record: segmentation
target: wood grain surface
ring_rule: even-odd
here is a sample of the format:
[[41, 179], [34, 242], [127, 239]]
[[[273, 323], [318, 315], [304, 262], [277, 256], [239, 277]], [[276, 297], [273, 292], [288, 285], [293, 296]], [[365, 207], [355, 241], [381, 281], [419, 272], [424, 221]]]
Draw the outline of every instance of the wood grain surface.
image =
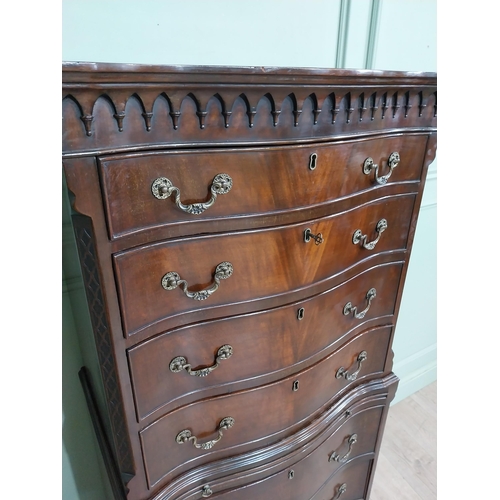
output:
[[[159, 419], [140, 432], [149, 482], [152, 486], [168, 474], [178, 474], [188, 467], [199, 466], [204, 463], [267, 445], [274, 442], [300, 428], [331, 400], [333, 396], [338, 395], [369, 377], [381, 376], [386, 368], [386, 358], [392, 331], [389, 326], [363, 332], [319, 363], [312, 367], [275, 383], [249, 390], [199, 401], [188, 406], [179, 408]], [[197, 450], [191, 442], [181, 444], [176, 443], [176, 434], [187, 429], [202, 442], [209, 441], [217, 437], [218, 424], [224, 417], [232, 417], [235, 421], [234, 426], [224, 432], [222, 440], [210, 450]], [[360, 368], [358, 377], [353, 381], [335, 377], [341, 366], [351, 373]], [[365, 350], [368, 358], [360, 365], [357, 361], [358, 355]], [[293, 390], [294, 382], [298, 382], [298, 390]]]
[[[220, 218], [249, 217], [311, 207], [332, 202], [359, 192], [377, 187], [374, 170], [369, 174], [362, 173], [364, 161], [370, 156], [379, 167], [378, 176], [389, 174], [388, 159], [393, 152], [398, 152], [401, 160], [391, 175], [389, 183], [420, 181], [426, 135], [401, 135], [394, 137], [305, 146], [177, 151], [102, 157], [99, 162], [111, 239], [130, 233], [143, 231], [163, 225], [167, 226], [181, 223], [187, 226], [195, 222]], [[167, 178], [180, 192], [180, 200], [184, 205], [207, 202], [211, 197], [210, 187], [215, 177], [222, 173], [228, 174], [232, 180], [232, 187], [228, 193], [218, 195], [214, 205], [199, 214], [187, 214], [175, 205], [175, 194], [166, 199], [159, 199], [152, 194], [152, 185], [157, 178]], [[316, 155], [314, 170], [309, 169], [312, 154]]]
[[[62, 139], [63, 163], [94, 338], [82, 337], [90, 385], [99, 388], [91, 411], [102, 423], [113, 452], [106, 455], [116, 500], [199, 500], [207, 483], [214, 487], [214, 497], [298, 500], [368, 500], [389, 402], [393, 399], [398, 379], [392, 372], [392, 341], [428, 165], [436, 155], [437, 75], [422, 73], [284, 68], [175, 67], [115, 64], [69, 63], [63, 65]], [[212, 180], [219, 172], [230, 175], [234, 185], [203, 213], [193, 216], [180, 210], [173, 200], [153, 197], [152, 182], [166, 176], [179, 190], [182, 204], [203, 203], [209, 199]], [[351, 461], [342, 466], [323, 461], [334, 449], [345, 448], [346, 433], [334, 434], [344, 421], [348, 430], [351, 412], [362, 419], [359, 444]], [[169, 371], [172, 358], [183, 355], [196, 371], [214, 364], [218, 348], [228, 343], [234, 354], [204, 378]], [[216, 438], [219, 421], [230, 415], [236, 422], [211, 449], [199, 450], [190, 442], [178, 444], [175, 435], [186, 428], [204, 444]], [[402, 414], [409, 428], [401, 443], [410, 448], [409, 436], [418, 436], [421, 463], [432, 461], [425, 453], [435, 436]], [[374, 172], [363, 174], [363, 162], [370, 156], [386, 175], [389, 155], [396, 150], [402, 158], [387, 183], [376, 184]], [[367, 291], [377, 289], [365, 318], [342, 313], [348, 301], [360, 311], [368, 306]], [[215, 268], [230, 261], [233, 275], [215, 282]], [[177, 287], [166, 291], [161, 283], [168, 272], [179, 273]], [[352, 240], [357, 229], [370, 242], [380, 237], [372, 250]], [[409, 482], [400, 491], [433, 489], [421, 482]], [[360, 374], [351, 380], [337, 375], [339, 368]], [[387, 219], [387, 228], [381, 235], [375, 230], [380, 220]], [[360, 404], [378, 406], [369, 419], [368, 405], [362, 417]], [[423, 416], [419, 404], [414, 403], [413, 414]], [[404, 452], [395, 441], [393, 456]], [[315, 237], [306, 243], [306, 229]], [[359, 352], [368, 352], [360, 365]], [[296, 316], [303, 307], [303, 320]], [[310, 169], [313, 154], [316, 168]]]
[[[379, 200], [340, 214], [312, 221], [308, 224], [298, 224], [266, 230], [197, 237], [155, 244], [127, 251], [114, 256], [124, 326], [129, 336], [152, 325], [161, 326], [161, 322], [176, 317], [176, 321], [188, 321], [197, 319], [194, 313], [205, 310], [204, 317], [218, 313], [207, 310], [218, 306], [273, 297], [279, 298], [288, 292], [309, 287], [318, 282], [326, 282], [333, 276], [377, 254], [406, 248], [415, 195], [403, 195]], [[230, 278], [222, 280], [217, 291], [205, 301], [189, 299], [179, 287], [173, 290], [162, 289], [161, 279], [167, 272], [176, 272], [188, 285], [189, 291], [197, 291], [212, 287], [216, 265], [229, 261], [235, 270]], [[386, 219], [388, 226], [374, 249], [369, 250], [353, 242], [353, 234], [359, 228], [370, 243], [378, 237], [376, 226], [381, 219]], [[305, 244], [304, 233], [308, 227], [315, 235], [321, 232], [324, 242], [317, 246], [313, 240]], [[371, 287], [368, 283], [362, 286], [364, 294]]]
[[[211, 321], [167, 332], [130, 349], [128, 353], [132, 381], [139, 418], [143, 419], [151, 413], [166, 407], [163, 411], [172, 407], [232, 390], [235, 383], [241, 388], [241, 382], [248, 380], [247, 385], [263, 384], [271, 377], [277, 379], [310, 364], [319, 355], [324, 356], [330, 348], [346, 337], [354, 328], [358, 329], [369, 320], [387, 323], [392, 321], [402, 264], [396, 263], [376, 267], [365, 272], [329, 291], [310, 299], [276, 309]], [[213, 365], [219, 348], [228, 344], [232, 346], [233, 354], [226, 360], [220, 361], [219, 366], [207, 376], [191, 376], [184, 370], [175, 374], [169, 369], [170, 360], [183, 355], [194, 370]], [[360, 311], [367, 306], [366, 293], [372, 287], [376, 289], [377, 295], [363, 319], [356, 319], [353, 314], [344, 315], [343, 310], [346, 303], [350, 301], [358, 305]], [[299, 309], [303, 309], [303, 317], [300, 321], [297, 316]]]

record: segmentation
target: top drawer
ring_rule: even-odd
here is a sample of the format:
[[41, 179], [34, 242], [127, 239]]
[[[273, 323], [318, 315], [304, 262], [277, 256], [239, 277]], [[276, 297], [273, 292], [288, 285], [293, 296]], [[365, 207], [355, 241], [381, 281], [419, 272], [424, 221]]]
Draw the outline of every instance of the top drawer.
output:
[[[349, 141], [343, 143], [244, 149], [181, 151], [141, 154], [131, 154], [101, 157], [99, 163], [110, 235], [112, 239], [172, 224], [206, 221], [228, 217], [246, 217], [320, 205], [381, 185], [376, 180], [375, 168], [365, 174], [363, 166], [367, 158], [372, 158], [378, 169], [378, 178], [390, 174], [389, 159], [392, 153], [399, 153], [400, 160], [387, 182], [419, 181], [421, 175], [427, 135], [400, 136], [381, 139]], [[219, 174], [227, 174], [222, 183], [215, 177]], [[169, 185], [179, 190], [168, 191]], [[215, 191], [215, 203], [211, 203]], [[176, 205], [176, 197], [181, 203]]]

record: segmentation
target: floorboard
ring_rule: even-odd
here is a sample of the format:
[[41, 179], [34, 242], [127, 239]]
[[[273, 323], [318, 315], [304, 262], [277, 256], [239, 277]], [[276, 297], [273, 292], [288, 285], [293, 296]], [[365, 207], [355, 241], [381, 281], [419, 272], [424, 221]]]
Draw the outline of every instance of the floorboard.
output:
[[385, 429], [373, 485], [370, 500], [435, 500], [437, 496], [437, 382], [434, 382], [390, 408]]

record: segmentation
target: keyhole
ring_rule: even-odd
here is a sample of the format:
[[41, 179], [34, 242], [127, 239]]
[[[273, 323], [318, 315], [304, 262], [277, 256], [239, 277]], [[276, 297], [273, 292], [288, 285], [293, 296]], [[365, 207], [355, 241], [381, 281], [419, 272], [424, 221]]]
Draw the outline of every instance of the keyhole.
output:
[[317, 153], [313, 153], [310, 155], [309, 168], [310, 170], [314, 170], [316, 168], [317, 164]]
[[299, 381], [297, 380], [296, 379], [293, 383], [292, 389], [294, 392], [298, 391], [299, 387]]
[[303, 308], [299, 308], [297, 314], [297, 318], [299, 321], [303, 319], [304, 317], [305, 309]]
[[295, 478], [294, 477], [294, 470], [290, 470], [288, 474], [288, 478], [291, 479]]

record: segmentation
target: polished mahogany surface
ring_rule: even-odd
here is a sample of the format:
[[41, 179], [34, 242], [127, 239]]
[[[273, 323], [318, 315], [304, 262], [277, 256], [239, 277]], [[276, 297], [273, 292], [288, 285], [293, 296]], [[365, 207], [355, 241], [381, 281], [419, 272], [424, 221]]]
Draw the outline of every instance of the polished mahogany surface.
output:
[[[400, 160], [392, 175], [393, 182], [419, 182], [427, 136], [420, 134], [358, 141], [352, 140], [340, 143], [258, 148], [249, 148], [159, 152], [106, 156], [99, 159], [100, 173], [103, 184], [105, 205], [112, 239], [125, 234], [164, 225], [187, 224], [194, 221], [233, 217], [248, 218], [264, 213], [271, 214], [291, 210], [297, 211], [324, 204], [332, 204], [337, 200], [373, 188], [376, 183], [373, 174], [364, 174], [362, 167], [366, 158], [371, 157], [380, 168], [380, 176], [389, 172], [388, 161], [392, 152], [398, 152]], [[179, 189], [181, 201], [185, 204], [205, 202], [210, 196], [210, 187], [215, 177], [222, 173], [229, 175], [233, 184], [228, 192], [218, 196], [213, 206], [198, 215], [196, 219], [176, 207], [173, 197], [159, 200], [152, 192], [152, 186], [158, 178], [167, 178]]]
[[[391, 253], [406, 248], [415, 195], [411, 194], [384, 198], [344, 213], [299, 224], [288, 225], [270, 229], [195, 237], [158, 243], [125, 251], [114, 256], [114, 261], [125, 330], [129, 335], [183, 313], [186, 321], [192, 321], [188, 315], [195, 314], [202, 309], [239, 302], [255, 301], [310, 287], [329, 280], [347, 268], [358, 267], [371, 259], [375, 253]], [[189, 290], [198, 291], [212, 287], [216, 266], [228, 261], [233, 267], [233, 274], [222, 281], [209, 300], [188, 300], [180, 288], [165, 290], [162, 286], [162, 278], [169, 272], [176, 272], [188, 285]], [[354, 233], [359, 230], [367, 237], [367, 243], [380, 239], [372, 250], [359, 243], [353, 243]], [[323, 243], [318, 244], [313, 240], [305, 243], [304, 235], [307, 228], [314, 234], [322, 234]], [[379, 232], [377, 226], [381, 220], [387, 221], [387, 229]], [[216, 310], [205, 314], [219, 314]]]
[[[402, 267], [401, 261], [370, 269], [332, 289], [305, 300], [281, 307], [209, 321], [168, 331], [131, 348], [128, 352], [132, 382], [139, 418], [143, 419], [166, 406], [166, 410], [191, 402], [203, 395], [223, 394], [230, 390], [255, 385], [257, 378], [260, 384], [281, 378], [320, 357], [352, 332], [375, 322], [391, 322], [395, 304]], [[171, 361], [180, 356], [184, 357], [194, 370], [214, 366], [219, 348], [229, 344], [233, 353], [206, 377], [190, 376], [186, 371], [172, 372], [169, 367]], [[377, 292], [365, 317], [361, 319], [342, 313], [346, 304], [350, 301], [364, 309], [367, 304], [366, 293], [374, 287]], [[369, 283], [369, 288], [363, 291], [360, 282]], [[171, 359], [165, 359], [165, 353], [171, 354]]]
[[94, 338], [83, 338], [85, 365], [82, 379], [116, 500], [182, 500], [214, 497], [223, 499], [352, 500], [368, 499], [389, 404], [399, 383], [393, 372], [391, 348], [428, 165], [435, 156], [437, 100], [435, 73], [273, 68], [172, 67], [116, 64], [67, 63], [63, 64], [63, 165], [73, 210], [73, 222]]

